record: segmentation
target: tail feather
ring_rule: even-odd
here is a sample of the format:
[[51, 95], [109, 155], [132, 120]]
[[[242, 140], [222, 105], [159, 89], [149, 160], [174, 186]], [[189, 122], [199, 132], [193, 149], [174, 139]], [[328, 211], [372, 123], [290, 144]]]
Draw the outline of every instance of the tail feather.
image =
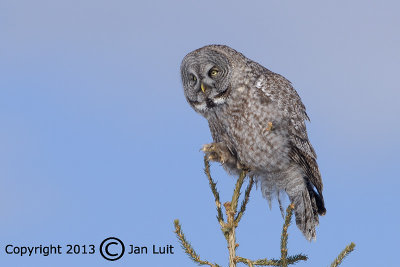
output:
[[311, 239], [316, 240], [316, 234], [315, 227], [319, 224], [319, 220], [314, 207], [316, 206], [315, 201], [312, 201], [307, 190], [305, 190], [295, 195], [289, 197], [292, 203], [294, 204], [295, 208], [294, 210], [296, 223], [298, 227], [302, 232], [307, 239], [307, 240], [311, 241]]
[[[317, 210], [318, 214], [323, 216], [324, 215], [326, 214], [326, 210], [322, 193], [317, 193], [314, 189], [310, 182], [308, 182], [307, 183], [307, 188], [310, 195], [310, 197], [315, 204], [316, 205], [315, 209]], [[305, 179], [308, 181], [307, 178]]]
[[294, 191], [288, 190], [287, 192], [289, 196], [290, 201], [294, 204], [295, 208], [294, 210], [296, 221], [298, 227], [309, 241], [316, 239], [316, 232], [315, 228], [319, 223], [319, 215], [324, 215], [326, 211], [324, 205], [324, 201], [322, 196], [315, 192], [315, 191], [306, 180], [305, 182], [306, 186], [304, 186], [302, 190], [298, 191]]
[[305, 174], [303, 170], [296, 165], [293, 165], [284, 172], [277, 174], [271, 174], [264, 176], [260, 176], [258, 180], [261, 184], [261, 188], [263, 195], [268, 201], [270, 206], [273, 197], [276, 196], [281, 209], [281, 197], [280, 192], [284, 191], [288, 194], [289, 199], [295, 206], [294, 211], [296, 223], [298, 227], [309, 241], [316, 238], [316, 227], [319, 223], [319, 215], [324, 215], [326, 211], [323, 198], [322, 193], [318, 193], [316, 189]]

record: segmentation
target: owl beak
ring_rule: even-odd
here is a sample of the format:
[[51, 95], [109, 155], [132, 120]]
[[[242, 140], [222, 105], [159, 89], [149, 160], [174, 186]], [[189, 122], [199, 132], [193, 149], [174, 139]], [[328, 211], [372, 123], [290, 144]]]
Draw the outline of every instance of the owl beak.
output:
[[205, 92], [206, 88], [203, 83], [202, 81], [201, 84], [201, 89], [204, 94]]

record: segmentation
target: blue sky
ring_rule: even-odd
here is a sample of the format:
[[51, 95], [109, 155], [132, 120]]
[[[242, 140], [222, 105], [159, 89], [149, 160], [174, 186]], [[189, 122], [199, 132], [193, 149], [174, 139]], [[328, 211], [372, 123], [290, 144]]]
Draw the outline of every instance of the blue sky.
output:
[[[204, 45], [214, 43], [229, 45], [273, 71], [282, 74], [291, 81], [301, 96], [311, 120], [307, 126], [310, 138], [316, 150], [323, 179], [327, 213], [317, 230], [317, 242], [308, 243], [294, 225], [289, 229], [289, 253], [306, 253], [310, 260], [297, 266], [327, 266], [351, 240], [357, 244], [356, 251], [347, 258], [343, 266], [396, 266], [398, 241], [400, 237], [398, 208], [400, 129], [398, 72], [400, 68], [400, 22], [398, 1], [285, 1], [103, 1], [39, 1], [0, 1], [0, 8], [0, 244], [0, 263], [5, 266], [195, 266], [181, 250], [173, 232], [173, 220], [178, 217], [187, 236], [201, 257], [224, 265], [228, 264], [226, 244], [215, 218], [214, 202], [204, 174], [200, 146], [211, 141], [206, 121], [191, 109], [184, 98], [179, 75], [180, 63], [185, 54]], [[237, 233], [239, 255], [250, 258], [279, 257], [279, 242], [282, 220], [276, 203], [269, 209], [259, 190], [255, 190]], [[108, 236], [117, 236], [125, 242], [140, 246], [175, 245], [175, 255], [131, 255], [113, 263], [105, 261], [100, 255], [17, 256], [4, 254], [4, 246], [8, 244], [31, 246], [43, 244], [98, 244]], [[229, 199], [235, 181], [216, 164], [212, 164], [212, 170], [223, 200]]]

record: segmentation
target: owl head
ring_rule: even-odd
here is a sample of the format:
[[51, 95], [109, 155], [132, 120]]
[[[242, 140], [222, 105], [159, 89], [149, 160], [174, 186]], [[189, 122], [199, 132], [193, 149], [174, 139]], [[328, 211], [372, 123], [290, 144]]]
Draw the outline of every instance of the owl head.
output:
[[218, 45], [209, 45], [191, 52], [185, 56], [181, 64], [181, 75], [185, 96], [190, 105], [198, 112], [202, 113], [225, 103], [230, 93], [232, 72], [233, 68], [231, 57], [232, 49], [226, 46]]

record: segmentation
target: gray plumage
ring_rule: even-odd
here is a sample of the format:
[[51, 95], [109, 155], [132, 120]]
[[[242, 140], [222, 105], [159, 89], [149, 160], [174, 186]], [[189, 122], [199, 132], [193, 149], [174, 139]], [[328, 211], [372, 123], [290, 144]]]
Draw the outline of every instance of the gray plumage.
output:
[[223, 166], [229, 173], [237, 175], [243, 168], [247, 168], [261, 186], [263, 196], [271, 203], [272, 197], [277, 196], [280, 205], [280, 194], [285, 191], [295, 206], [296, 224], [308, 240], [315, 239], [315, 227], [319, 222], [319, 216], [326, 213], [322, 192], [323, 186], [320, 173], [316, 161], [316, 154], [308, 139], [306, 129], [305, 120], [309, 120], [300, 98], [290, 82], [281, 75], [274, 73], [229, 47], [221, 45], [210, 45], [196, 50], [186, 55], [181, 64], [181, 75], [186, 99], [193, 109], [207, 119], [214, 143], [203, 146], [203, 151], [208, 155], [209, 159], [221, 162]]

